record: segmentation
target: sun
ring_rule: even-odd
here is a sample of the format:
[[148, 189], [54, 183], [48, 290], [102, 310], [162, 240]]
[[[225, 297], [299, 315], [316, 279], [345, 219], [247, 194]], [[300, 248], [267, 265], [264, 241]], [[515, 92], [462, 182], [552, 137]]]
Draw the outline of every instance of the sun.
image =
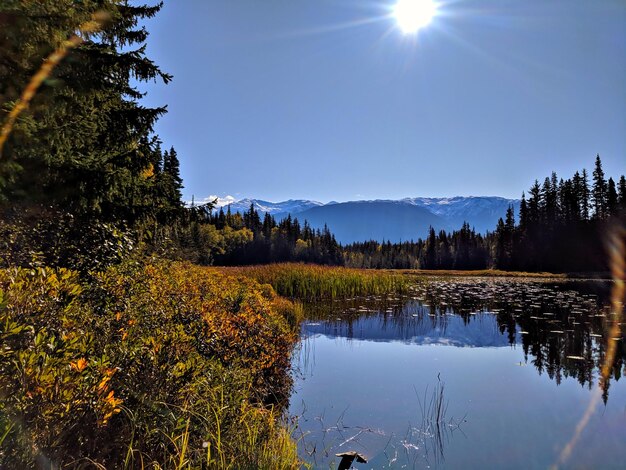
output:
[[428, 25], [432, 20], [435, 15], [437, 8], [435, 3], [431, 0], [398, 0], [393, 9], [393, 13], [397, 21], [397, 24], [404, 34], [416, 33], [420, 29]]

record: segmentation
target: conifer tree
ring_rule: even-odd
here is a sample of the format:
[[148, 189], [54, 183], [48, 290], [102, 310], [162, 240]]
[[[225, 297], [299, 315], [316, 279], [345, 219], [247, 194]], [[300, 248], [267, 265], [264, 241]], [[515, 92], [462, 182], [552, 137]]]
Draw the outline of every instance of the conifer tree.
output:
[[216, 228], [220, 230], [224, 228], [226, 225], [226, 216], [223, 210], [223, 207], [220, 207], [220, 209], [217, 218], [216, 224]]
[[551, 178], [545, 178], [542, 188], [542, 194], [541, 198], [543, 202], [543, 211], [542, 218], [545, 226], [549, 227], [557, 220], [558, 201], [556, 173], [553, 172]]
[[574, 191], [575, 183], [569, 179], [565, 181], [561, 180], [559, 191], [560, 207], [561, 217], [564, 223], [569, 223], [573, 221], [579, 220], [580, 216], [579, 211], [579, 202]]
[[582, 200], [583, 196], [582, 185], [582, 178], [579, 172], [577, 170], [571, 180], [571, 185], [569, 185], [571, 210], [572, 218], [576, 220], [584, 220], [584, 217], [582, 207], [583, 203]]
[[450, 269], [452, 266], [453, 259], [452, 257], [450, 244], [448, 235], [444, 230], [440, 230], [438, 237], [438, 268], [443, 269]]
[[538, 180], [535, 180], [533, 185], [529, 191], [530, 197], [528, 201], [528, 217], [529, 225], [535, 225], [540, 222], [541, 218], [541, 211], [542, 207], [541, 200], [541, 189]]
[[581, 216], [582, 220], [590, 220], [590, 204], [591, 206], [590, 197], [589, 182], [588, 175], [586, 169], [583, 169], [580, 181], [580, 187], [578, 188], [580, 196], [581, 208]]
[[623, 174], [620, 178], [619, 183], [619, 203], [622, 210], [626, 210], [626, 178]]
[[608, 181], [607, 190], [607, 215], [613, 215], [617, 214], [619, 201], [618, 200], [618, 195], [615, 183], [611, 176]]
[[266, 212], [263, 220], [262, 229], [263, 236], [264, 236], [266, 240], [270, 240], [272, 231], [272, 229], [275, 225], [275, 222], [272, 217], [268, 212]]
[[138, 104], [142, 94], [133, 84], [133, 80], [140, 81], [160, 79], [167, 83], [172, 78], [146, 57], [144, 43], [149, 33], [138, 25], [142, 20], [154, 16], [162, 6], [131, 5], [111, 0], [59, 0], [54, 2], [31, 2], [7, 1], [2, 4], [1, 13], [11, 18], [9, 27], [0, 27], [0, 41], [3, 53], [0, 63], [0, 121], [4, 121], [6, 114], [44, 59], [96, 12], [105, 12], [109, 18], [100, 31], [90, 35], [60, 63], [32, 101], [30, 106], [17, 123], [4, 148], [3, 159], [10, 164], [0, 168], [0, 198], [11, 203], [49, 204], [71, 211], [75, 216], [115, 221], [124, 220], [132, 222], [154, 213], [156, 201], [151, 200], [155, 162], [159, 161], [158, 139], [153, 135], [154, 122], [165, 112], [165, 108], [148, 108]]
[[234, 226], [232, 213], [231, 212], [231, 205], [229, 204], [227, 208], [226, 219], [225, 217], [226, 226], [232, 227]]
[[525, 191], [522, 194], [520, 206], [520, 213], [519, 218], [520, 216], [519, 225], [521, 230], [523, 231], [527, 228], [528, 224], [528, 208], [526, 199], [525, 195]]
[[435, 269], [437, 260], [437, 240], [434, 228], [430, 226], [426, 243], [426, 247], [424, 260], [424, 264], [423, 268], [428, 269]]
[[497, 222], [495, 234], [496, 239], [495, 246], [495, 253], [493, 254], [495, 266], [500, 269], [507, 269], [508, 261], [506, 251], [506, 231], [504, 222], [502, 218], [500, 217]]
[[182, 200], [182, 179], [180, 175], [180, 166], [175, 149], [173, 147], [168, 151], [164, 152], [163, 157], [162, 170], [159, 178], [157, 178], [158, 191], [161, 196], [159, 203], [160, 220], [167, 224], [172, 222], [180, 216], [183, 207]]
[[605, 179], [600, 158], [598, 154], [595, 163], [595, 168], [593, 172], [593, 185], [592, 192], [594, 207], [594, 218], [602, 220], [607, 217], [607, 183]]

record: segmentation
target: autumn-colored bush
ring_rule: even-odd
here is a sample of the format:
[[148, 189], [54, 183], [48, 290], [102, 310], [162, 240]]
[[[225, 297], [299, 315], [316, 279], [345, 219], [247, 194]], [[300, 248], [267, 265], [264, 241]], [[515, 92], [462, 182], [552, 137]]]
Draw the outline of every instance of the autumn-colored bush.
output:
[[283, 263], [258, 266], [227, 268], [220, 268], [224, 273], [237, 274], [252, 278], [263, 284], [270, 284], [278, 294], [307, 301], [322, 299], [342, 298], [367, 295], [382, 295], [398, 293], [405, 291], [409, 283], [406, 276], [390, 271], [378, 271], [293, 263]]
[[296, 336], [299, 310], [290, 302], [276, 296], [270, 286], [260, 286], [256, 281], [186, 264], [155, 262], [129, 262], [93, 276], [86, 285], [75, 272], [62, 269], [0, 269], [0, 468], [26, 468], [48, 463], [76, 468], [97, 464], [109, 469], [148, 466], [160, 468], [287, 468], [297, 466], [295, 448], [287, 430], [276, 423], [290, 387], [289, 358]]

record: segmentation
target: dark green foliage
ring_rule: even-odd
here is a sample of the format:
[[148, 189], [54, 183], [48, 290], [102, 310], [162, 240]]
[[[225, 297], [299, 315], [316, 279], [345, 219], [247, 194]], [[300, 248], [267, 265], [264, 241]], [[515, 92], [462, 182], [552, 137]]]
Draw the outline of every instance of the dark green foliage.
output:
[[145, 56], [146, 30], [138, 25], [141, 20], [154, 16], [162, 6], [129, 5], [125, 2], [88, 0], [82, 1], [30, 2], [13, 0], [3, 2], [0, 9], [0, 122], [4, 122], [8, 113], [45, 58], [73, 34], [97, 12], [105, 12], [109, 18], [98, 33], [92, 33], [55, 68], [33, 99], [28, 109], [18, 120], [4, 148], [0, 168], [0, 215], [5, 239], [0, 254], [4, 262], [32, 265], [34, 258], [49, 265], [71, 267], [82, 270], [109, 265], [117, 256], [101, 254], [109, 249], [108, 245], [122, 243], [129, 248], [128, 240], [118, 240], [116, 233], [136, 232], [135, 236], [154, 242], [159, 230], [154, 224], [169, 224], [179, 218], [183, 208], [181, 197], [182, 182], [175, 149], [163, 153], [152, 129], [166, 108], [146, 108], [139, 103], [142, 94], [130, 81], [161, 80], [166, 83], [172, 78]]
[[494, 264], [498, 266], [501, 269], [510, 269], [513, 264], [514, 250], [515, 221], [513, 207], [508, 207], [506, 215], [506, 222], [500, 218], [495, 232], [495, 247], [493, 256]]
[[425, 256], [423, 265], [424, 269], [435, 269], [437, 261], [437, 242], [434, 228], [431, 226], [429, 229], [429, 234], [426, 243]]
[[[536, 181], [530, 190], [528, 203], [522, 194], [519, 225], [511, 230], [511, 224], [507, 228], [500, 224], [493, 235], [487, 238], [495, 245], [493, 265], [501, 269], [511, 269], [527, 271], [608, 271], [608, 257], [604, 250], [604, 234], [615, 219], [624, 219], [624, 212], [620, 208], [620, 198], [613, 179], [605, 180], [600, 157], [596, 156], [593, 189], [589, 190], [587, 171], [576, 172], [571, 179], [557, 181], [555, 172], [550, 178], [546, 178], [542, 187]], [[503, 245], [505, 239], [511, 248], [508, 255]], [[590, 217], [590, 194], [593, 202], [593, 213]]]
[[351, 267], [381, 269], [385, 268], [392, 269], [416, 269], [420, 267], [421, 260], [424, 250], [425, 243], [419, 239], [417, 242], [410, 241], [394, 244], [389, 241], [382, 243], [372, 240], [364, 242], [357, 242], [343, 247], [343, 254], [345, 266]]
[[111, 223], [94, 220], [84, 221], [67, 212], [34, 206], [18, 206], [4, 210], [0, 219], [0, 268], [13, 266], [32, 267], [54, 266], [70, 268], [83, 273], [102, 270], [121, 261], [130, 254], [137, 243], [134, 234]]
[[580, 196], [581, 208], [581, 219], [586, 220], [590, 219], [590, 195], [588, 179], [588, 175], [586, 169], [582, 169], [582, 174], [577, 191]]
[[[131, 85], [131, 79], [169, 81], [171, 77], [163, 72], [145, 56], [145, 45], [138, 45], [147, 38], [147, 31], [137, 26], [139, 21], [157, 14], [160, 7], [133, 6], [111, 1], [82, 1], [61, 0], [56, 2], [3, 2], [0, 14], [5, 23], [0, 31], [3, 54], [0, 60], [0, 121], [4, 121], [7, 113], [43, 60], [97, 11], [106, 11], [111, 18], [102, 31], [91, 35], [62, 61], [34, 98], [29, 109], [18, 121], [4, 149], [3, 160], [7, 163], [0, 170], [0, 197], [6, 202], [48, 206], [53, 205], [81, 218], [95, 218], [108, 222], [125, 221], [132, 224], [147, 217], [155, 217], [166, 206], [180, 204], [180, 193], [175, 190], [158, 190], [161, 159], [170, 160], [171, 151], [161, 156], [157, 138], [152, 135], [154, 122], [165, 112], [165, 108], [147, 108], [138, 104], [142, 94]], [[180, 189], [180, 178], [173, 183]]]
[[608, 182], [607, 191], [607, 209], [609, 214], [615, 213], [618, 209], [618, 196], [615, 183], [613, 178], [609, 178]]
[[485, 238], [470, 228], [465, 222], [460, 230], [449, 233], [442, 231], [437, 235], [431, 226], [429, 230], [429, 235], [426, 241], [420, 240], [393, 244], [389, 242], [381, 244], [375, 241], [361, 242], [354, 243], [343, 247], [343, 254], [346, 266], [360, 268], [413, 269], [484, 269], [488, 267], [490, 260]]
[[620, 178], [619, 183], [619, 197], [618, 195], [619, 203], [619, 207], [620, 207], [622, 211], [626, 211], [626, 179], [624, 175], [623, 174]]

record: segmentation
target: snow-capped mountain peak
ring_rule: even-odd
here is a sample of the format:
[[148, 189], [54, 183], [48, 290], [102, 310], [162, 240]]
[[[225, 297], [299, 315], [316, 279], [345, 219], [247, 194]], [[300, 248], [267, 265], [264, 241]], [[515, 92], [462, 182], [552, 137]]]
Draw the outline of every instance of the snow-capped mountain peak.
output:
[[[324, 205], [320, 202], [307, 200], [296, 200], [292, 199], [280, 202], [272, 202], [258, 199], [246, 198], [237, 200], [231, 196], [226, 196], [222, 198], [218, 198], [218, 202], [215, 208], [225, 208], [230, 207], [231, 212], [238, 212], [242, 213], [248, 211], [251, 205], [261, 214], [268, 213], [272, 215], [281, 214], [287, 215], [289, 213], [295, 214], [311, 208]], [[213, 200], [216, 196], [211, 196], [202, 200]]]

